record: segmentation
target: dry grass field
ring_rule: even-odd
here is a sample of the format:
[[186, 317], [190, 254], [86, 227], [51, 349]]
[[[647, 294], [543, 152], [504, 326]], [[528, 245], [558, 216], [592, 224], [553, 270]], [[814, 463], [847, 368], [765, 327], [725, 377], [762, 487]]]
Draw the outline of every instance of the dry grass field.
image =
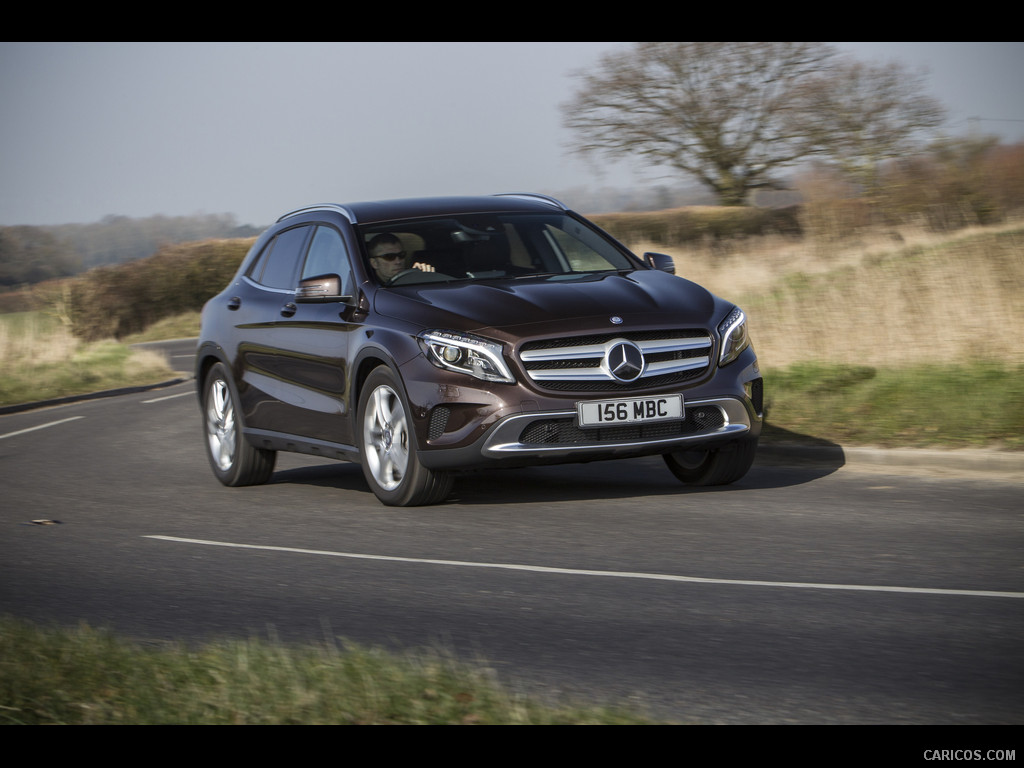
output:
[[888, 367], [985, 361], [1015, 366], [1024, 363], [1024, 346], [1015, 343], [1016, 330], [1024, 325], [1024, 222], [938, 235], [908, 230], [831, 243], [771, 237], [728, 241], [695, 248], [666, 249], [630, 242], [634, 251], [662, 250], [674, 257], [678, 274], [702, 284], [724, 298], [737, 302], [748, 314], [755, 347], [765, 367], [772, 368], [808, 361]]
[[169, 379], [175, 375], [165, 356], [151, 351], [131, 347], [112, 341], [85, 343], [74, 337], [69, 328], [43, 313], [27, 312], [0, 316], [0, 405], [30, 402], [124, 386], [155, 383]]

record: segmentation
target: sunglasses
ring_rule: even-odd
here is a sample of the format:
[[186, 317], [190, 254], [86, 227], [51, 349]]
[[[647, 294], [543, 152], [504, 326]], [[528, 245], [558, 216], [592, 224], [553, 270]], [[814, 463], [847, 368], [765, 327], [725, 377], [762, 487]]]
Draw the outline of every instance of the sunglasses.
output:
[[402, 259], [405, 255], [405, 251], [400, 252], [380, 254], [374, 257], [375, 258], [388, 261], [392, 261]]

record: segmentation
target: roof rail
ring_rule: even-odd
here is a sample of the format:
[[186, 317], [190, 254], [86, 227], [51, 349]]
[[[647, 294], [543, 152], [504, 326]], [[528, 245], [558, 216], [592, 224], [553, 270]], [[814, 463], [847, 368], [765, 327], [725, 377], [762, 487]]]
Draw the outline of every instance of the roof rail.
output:
[[318, 204], [297, 209], [289, 212], [279, 217], [278, 222], [290, 217], [306, 213], [317, 211], [330, 211], [339, 213], [346, 217], [351, 223], [355, 223], [356, 217], [346, 206], [337, 204]]
[[533, 193], [500, 193], [493, 196], [502, 196], [515, 197], [542, 202], [562, 210], [568, 210], [567, 206], [555, 198], [545, 195]]

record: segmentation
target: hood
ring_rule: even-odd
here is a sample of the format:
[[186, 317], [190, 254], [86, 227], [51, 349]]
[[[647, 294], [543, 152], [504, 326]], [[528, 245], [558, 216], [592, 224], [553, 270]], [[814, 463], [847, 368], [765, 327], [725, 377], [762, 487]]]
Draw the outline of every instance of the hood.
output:
[[611, 316], [620, 316], [627, 325], [663, 324], [713, 326], [718, 300], [706, 290], [692, 282], [654, 269], [619, 274], [609, 273], [584, 277], [560, 275], [544, 278], [508, 279], [471, 282], [435, 283], [378, 289], [373, 302], [378, 313], [427, 327], [479, 332], [492, 329], [514, 336], [528, 325], [549, 325], [595, 318], [606, 327]]

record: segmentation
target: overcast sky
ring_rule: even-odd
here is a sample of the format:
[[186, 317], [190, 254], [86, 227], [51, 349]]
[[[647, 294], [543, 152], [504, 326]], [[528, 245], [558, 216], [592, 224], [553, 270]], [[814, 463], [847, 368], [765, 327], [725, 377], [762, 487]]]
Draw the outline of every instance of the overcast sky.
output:
[[[576, 84], [570, 73], [594, 65], [602, 53], [624, 49], [629, 42], [363, 43], [0, 43], [0, 225], [92, 222], [110, 214], [132, 216], [232, 213], [241, 224], [267, 225], [283, 212], [305, 204], [419, 195], [534, 191], [565, 195], [570, 206], [572, 189], [642, 185], [645, 177], [624, 166], [604, 170], [568, 153], [558, 105], [571, 98]], [[1024, 140], [1024, 43], [840, 43], [840, 48], [863, 60], [898, 60], [912, 67], [927, 66], [929, 91], [949, 109], [948, 132], [964, 136], [972, 126], [1010, 142]]]

